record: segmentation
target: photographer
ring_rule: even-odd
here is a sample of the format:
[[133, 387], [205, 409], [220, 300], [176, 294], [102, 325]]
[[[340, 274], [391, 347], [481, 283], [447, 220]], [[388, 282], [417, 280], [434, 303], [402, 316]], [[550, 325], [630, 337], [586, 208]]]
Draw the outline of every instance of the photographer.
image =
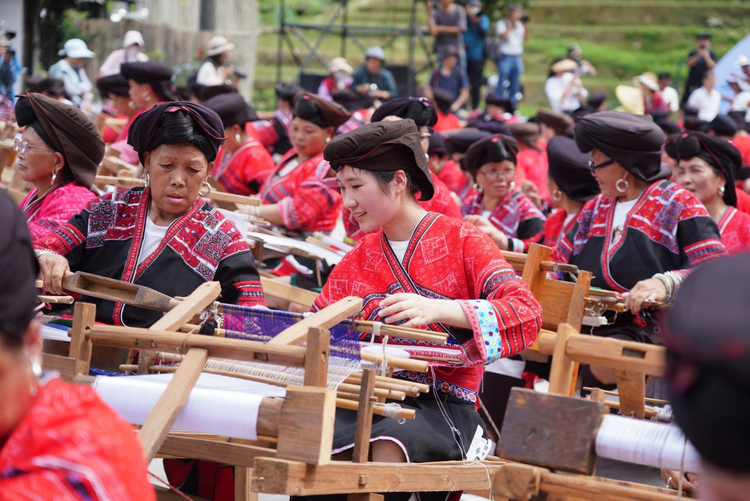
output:
[[362, 95], [367, 95], [379, 100], [384, 101], [397, 97], [397, 89], [395, 80], [392, 73], [384, 67], [384, 63], [385, 55], [383, 49], [379, 47], [370, 47], [365, 54], [365, 64], [361, 66], [354, 72], [352, 82], [350, 88], [352, 88]]
[[482, 12], [482, 5], [481, 0], [469, 0], [466, 4], [467, 29], [463, 35], [467, 61], [467, 72], [470, 84], [471, 92], [471, 105], [472, 109], [478, 109], [481, 95], [480, 89], [483, 83], [483, 73], [485, 62], [484, 44], [486, 35], [491, 29], [490, 19], [486, 14]]
[[529, 33], [526, 24], [529, 18], [523, 15], [521, 7], [517, 5], [511, 5], [508, 10], [508, 17], [497, 22], [496, 33], [500, 38], [500, 56], [497, 62], [499, 80], [494, 94], [498, 97], [508, 97], [515, 106], [521, 88], [520, 81], [524, 68], [522, 57], [525, 41], [529, 40]]
[[235, 47], [235, 45], [222, 36], [214, 36], [209, 41], [206, 50], [207, 59], [199, 69], [196, 79], [196, 83], [207, 87], [228, 84], [233, 86], [237, 85], [239, 79], [246, 76], [229, 63], [231, 52]]
[[689, 54], [686, 63], [690, 69], [686, 83], [682, 101], [683, 107], [687, 102], [691, 93], [695, 90], [701, 87], [705, 72], [714, 68], [718, 59], [716, 54], [710, 50], [711, 42], [711, 35], [707, 33], [700, 33], [696, 37], [698, 48]]

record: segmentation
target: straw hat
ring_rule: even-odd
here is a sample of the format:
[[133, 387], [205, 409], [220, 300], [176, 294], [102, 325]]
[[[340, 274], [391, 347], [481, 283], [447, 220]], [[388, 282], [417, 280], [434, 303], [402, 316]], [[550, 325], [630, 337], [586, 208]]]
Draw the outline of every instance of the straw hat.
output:
[[559, 61], [551, 66], [551, 71], [554, 73], [566, 72], [570, 71], [574, 71], [578, 69], [578, 64], [574, 61], [570, 59], [564, 59]]
[[645, 104], [643, 94], [640, 88], [624, 85], [618, 85], [615, 90], [615, 94], [623, 109], [628, 112], [639, 115], [643, 115], [645, 112]]
[[211, 38], [208, 43], [206, 51], [206, 56], [214, 56], [232, 50], [236, 47], [235, 44], [229, 42], [225, 37], [217, 35]]
[[329, 73], [335, 73], [341, 71], [346, 73], [350, 76], [353, 72], [353, 69], [348, 63], [345, 58], [341, 57], [336, 57], [331, 60], [329, 67]]
[[655, 74], [651, 72], [644, 72], [644, 73], [634, 78], [634, 82], [636, 85], [641, 84], [645, 86], [655, 92], [658, 92], [660, 89], [658, 83], [657, 78]]

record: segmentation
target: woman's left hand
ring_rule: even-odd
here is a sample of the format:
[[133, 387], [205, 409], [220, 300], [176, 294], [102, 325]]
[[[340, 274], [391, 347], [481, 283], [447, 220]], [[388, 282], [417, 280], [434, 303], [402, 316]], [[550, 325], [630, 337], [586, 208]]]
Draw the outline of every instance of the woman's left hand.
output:
[[642, 307], [644, 301], [665, 301], [667, 297], [667, 291], [663, 282], [659, 279], [651, 278], [639, 282], [633, 287], [629, 293], [623, 294], [626, 309], [630, 311], [634, 314], [638, 314]]
[[401, 325], [404, 327], [412, 327], [429, 325], [440, 321], [441, 301], [424, 297], [416, 294], [408, 293], [397, 293], [386, 297], [379, 303], [384, 308], [377, 313], [385, 323], [391, 324], [408, 319], [407, 323]]

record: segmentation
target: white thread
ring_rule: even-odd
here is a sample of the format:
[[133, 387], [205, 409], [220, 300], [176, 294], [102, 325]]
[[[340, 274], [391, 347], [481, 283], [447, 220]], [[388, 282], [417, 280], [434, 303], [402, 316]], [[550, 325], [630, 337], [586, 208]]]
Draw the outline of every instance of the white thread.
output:
[[487, 477], [489, 489], [489, 498], [490, 500], [494, 500], [493, 494], [492, 491], [492, 479], [490, 474], [489, 469], [485, 463], [480, 461], [474, 461], [470, 464], [477, 464], [483, 466], [485, 469]]
[[432, 379], [432, 392], [435, 398], [442, 416], [445, 421], [448, 425], [452, 432], [452, 437], [457, 445], [461, 453], [462, 460], [467, 460], [467, 455], [461, 443], [456, 437], [461, 438], [461, 432], [458, 430], [445, 409], [438, 393], [438, 389], [436, 383], [437, 380], [435, 376], [434, 368], [433, 366], [429, 366]]
[[657, 421], [668, 423], [672, 422], [673, 414], [672, 409], [670, 405], [666, 405], [659, 409], [654, 419]]
[[684, 444], [684, 435], [678, 426], [610, 415], [604, 417], [596, 438], [596, 452], [598, 456], [630, 463], [660, 468], [676, 470], [680, 469], [682, 462], [681, 457], [685, 454], [685, 467], [688, 472], [698, 472], [700, 460], [699, 455], [693, 446]]
[[380, 368], [380, 372], [382, 377], [388, 377], [388, 368], [387, 349], [386, 349], [389, 337], [385, 336], [382, 340], [381, 344], [382, 346], [382, 358]]
[[685, 477], [685, 459], [688, 441], [687, 443], [687, 437], [684, 438], [682, 455], [681, 460], [680, 470], [680, 474], [678, 482], [678, 494], [677, 501], [681, 501], [683, 493], [683, 480]]
[[384, 417], [396, 419], [399, 424], [404, 424], [406, 419], [402, 417], [401, 414], [402, 407], [399, 404], [392, 402], [383, 405], [382, 408]]

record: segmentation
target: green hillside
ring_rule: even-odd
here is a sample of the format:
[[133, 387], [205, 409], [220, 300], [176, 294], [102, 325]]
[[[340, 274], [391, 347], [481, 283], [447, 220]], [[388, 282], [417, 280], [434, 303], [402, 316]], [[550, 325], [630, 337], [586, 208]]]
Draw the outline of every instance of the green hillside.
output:
[[[531, 40], [527, 43], [524, 61], [527, 69], [523, 79], [526, 95], [521, 107], [524, 112], [533, 113], [535, 109], [546, 104], [543, 88], [549, 64], [554, 57], [564, 55], [567, 44], [577, 43], [582, 47], [584, 55], [598, 70], [598, 77], [585, 77], [585, 84], [591, 93], [605, 91], [613, 99], [616, 84], [630, 82], [632, 77], [644, 71], [670, 71], [677, 80], [686, 76], [687, 69], [682, 62], [695, 45], [694, 34], [707, 31], [713, 34], [713, 49], [720, 56], [745, 36], [750, 25], [750, 2], [727, 0], [692, 1], [660, 0], [531, 0], [526, 2]], [[278, 39], [274, 31], [278, 21], [278, 7], [276, 1], [262, 7], [263, 22], [268, 32], [259, 38], [259, 46], [255, 102], [261, 108], [268, 108], [274, 99], [272, 90], [276, 75], [276, 56]], [[412, 0], [350, 0], [349, 21], [350, 25], [408, 26], [412, 5]], [[292, 18], [301, 23], [320, 23], [326, 21], [337, 6], [336, 2], [289, 0], [287, 10]], [[405, 64], [408, 60], [408, 38], [402, 37], [395, 42], [386, 53], [389, 64]], [[341, 37], [330, 35], [320, 44], [320, 50], [329, 59], [341, 54]], [[282, 77], [291, 80], [299, 70], [285, 42]], [[432, 39], [426, 35], [422, 41], [417, 40], [416, 65], [420, 69], [428, 61], [423, 47], [431, 47]], [[347, 58], [354, 67], [361, 61], [362, 52], [351, 40], [347, 45]], [[420, 26], [425, 26], [426, 8], [421, 1], [416, 9]], [[360, 37], [363, 46], [383, 43], [383, 38]], [[296, 38], [293, 43], [303, 60], [308, 52]], [[495, 65], [488, 62], [485, 71], [486, 76], [496, 72]], [[315, 43], [317, 32], [304, 31], [311, 43]], [[311, 66], [307, 71], [325, 72], [320, 64]], [[425, 72], [416, 76], [419, 82], [424, 83], [429, 75]], [[300, 5], [308, 5], [307, 11], [299, 14], [295, 11]]]

